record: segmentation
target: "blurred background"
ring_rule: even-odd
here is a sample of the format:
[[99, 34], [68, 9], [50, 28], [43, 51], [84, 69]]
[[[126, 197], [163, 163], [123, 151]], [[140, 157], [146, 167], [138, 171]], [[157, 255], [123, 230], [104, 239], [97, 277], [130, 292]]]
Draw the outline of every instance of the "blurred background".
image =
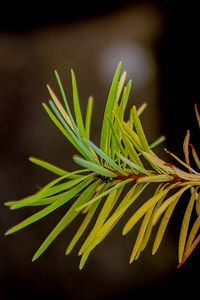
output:
[[[97, 1], [92, 4], [86, 1], [80, 3], [50, 4], [44, 8], [38, 4], [31, 2], [23, 6], [17, 3], [16, 7], [9, 3], [1, 8], [0, 29], [0, 135], [1, 139], [0, 164], [1, 207], [0, 212], [1, 233], [0, 240], [0, 300], [27, 299], [47, 300], [82, 299], [129, 299], [145, 295], [160, 298], [163, 292], [166, 296], [184, 296], [188, 293], [192, 297], [198, 295], [196, 271], [199, 265], [199, 248], [197, 248], [183, 267], [176, 270], [178, 237], [183, 213], [181, 205], [175, 212], [159, 251], [155, 256], [151, 256], [151, 245], [144, 251], [139, 260], [132, 265], [128, 263], [135, 236], [134, 232], [126, 237], [121, 237], [121, 230], [126, 218], [94, 252], [83, 270], [78, 269], [79, 259], [76, 252], [65, 258], [64, 252], [79, 222], [73, 222], [38, 261], [31, 263], [32, 256], [41, 243], [62, 215], [62, 210], [12, 236], [4, 237], [4, 231], [31, 214], [29, 210], [10, 211], [2, 204], [8, 200], [21, 198], [35, 192], [37, 186], [42, 186], [54, 177], [48, 172], [32, 165], [27, 158], [32, 154], [69, 170], [75, 168], [70, 156], [74, 154], [73, 149], [56, 128], [42, 108], [41, 103], [49, 98], [46, 86], [47, 82], [57, 91], [54, 70], [59, 71], [69, 99], [71, 95], [70, 68], [75, 69], [82, 107], [85, 111], [87, 97], [92, 94], [95, 99], [92, 139], [98, 143], [103, 111], [113, 74], [119, 61], [123, 61], [123, 68], [127, 70], [129, 78], [133, 78], [133, 86], [130, 98], [130, 106], [134, 103], [138, 106], [147, 101], [148, 106], [142, 117], [145, 130], [150, 141], [162, 134], [166, 135], [165, 147], [182, 157], [182, 143], [187, 129], [191, 129], [193, 142], [197, 134], [197, 125], [194, 112], [194, 104], [199, 102], [199, 51], [198, 40], [200, 31], [197, 5], [193, 2], [171, 1], [127, 1]], [[161, 155], [167, 156], [161, 148]]]

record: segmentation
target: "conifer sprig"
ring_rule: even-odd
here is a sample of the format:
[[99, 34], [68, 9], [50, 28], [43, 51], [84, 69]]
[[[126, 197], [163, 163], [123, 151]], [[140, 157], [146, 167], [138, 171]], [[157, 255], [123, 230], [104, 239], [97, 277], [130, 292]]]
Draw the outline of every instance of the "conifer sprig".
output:
[[[57, 209], [63, 207], [63, 217], [48, 235], [33, 257], [34, 262], [51, 244], [62, 231], [77, 217], [83, 217], [83, 221], [66, 249], [67, 256], [80, 241], [84, 232], [87, 231], [87, 238], [83, 241], [78, 253], [81, 257], [80, 264], [80, 270], [84, 266], [92, 250], [101, 243], [124, 215], [136, 201], [140, 201], [143, 193], [151, 184], [158, 185], [154, 192], [133, 214], [126, 222], [122, 232], [123, 236], [132, 230], [137, 222], [141, 220], [141, 224], [130, 258], [130, 263], [137, 259], [146, 246], [153, 230], [157, 231], [152, 250], [152, 254], [156, 253], [162, 240], [169, 221], [177, 204], [185, 193], [188, 198], [188, 202], [180, 229], [180, 234], [178, 246], [178, 267], [183, 264], [200, 241], [200, 195], [199, 191], [200, 185], [200, 161], [194, 146], [190, 142], [190, 132], [187, 131], [183, 144], [183, 149], [185, 161], [183, 161], [174, 154], [167, 150], [166, 151], [182, 168], [178, 167], [173, 163], [167, 162], [157, 156], [153, 149], [165, 140], [164, 136], [149, 144], [139, 117], [146, 107], [146, 103], [137, 109], [134, 104], [130, 111], [129, 118], [124, 118], [131, 88], [131, 79], [126, 84], [126, 71], [121, 74], [122, 64], [121, 61], [117, 67], [107, 99], [100, 135], [99, 145], [95, 145], [90, 139], [90, 134], [94, 102], [93, 98], [89, 96], [85, 118], [82, 114], [75, 74], [71, 71], [73, 101], [73, 112], [71, 109], [57, 71], [55, 73], [61, 95], [61, 102], [48, 84], [47, 86], [51, 97], [48, 104], [43, 102], [43, 106], [50, 118], [76, 150], [76, 154], [73, 157], [74, 162], [80, 166], [80, 170], [74, 171], [67, 171], [35, 157], [30, 157], [30, 161], [54, 173], [56, 178], [33, 195], [27, 197], [20, 200], [5, 202], [10, 209], [17, 209], [28, 206], [39, 206], [39, 211], [8, 230], [5, 234], [11, 234], [45, 217]], [[200, 118], [196, 104], [195, 112], [198, 123]], [[66, 212], [64, 206], [67, 202], [71, 204]], [[191, 167], [192, 158], [196, 167]], [[92, 230], [87, 229], [92, 222]], [[155, 225], [160, 221], [159, 226]]]

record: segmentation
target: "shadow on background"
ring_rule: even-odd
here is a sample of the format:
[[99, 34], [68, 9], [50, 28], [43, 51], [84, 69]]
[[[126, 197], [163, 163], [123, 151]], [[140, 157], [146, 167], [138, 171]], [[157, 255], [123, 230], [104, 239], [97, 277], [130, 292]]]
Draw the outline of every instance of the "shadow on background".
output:
[[[199, 28], [197, 26], [196, 9], [194, 5], [174, 4], [174, 1], [118, 1], [92, 6], [86, 2], [77, 8], [75, 3], [70, 5], [70, 9], [59, 7], [49, 7], [46, 12], [30, 3], [29, 14], [19, 10], [5, 10], [0, 22], [0, 111], [1, 161], [0, 175], [1, 189], [1, 225], [0, 300], [23, 299], [60, 299], [129, 299], [147, 294], [158, 298], [163, 293], [169, 296], [174, 294], [195, 296], [196, 274], [199, 256], [198, 247], [182, 269], [176, 269], [178, 236], [183, 213], [184, 202], [175, 213], [159, 251], [155, 256], [151, 256], [151, 244], [136, 263], [129, 266], [128, 261], [135, 237], [133, 233], [124, 238], [120, 235], [126, 217], [104, 242], [95, 250], [83, 271], [78, 270], [79, 259], [75, 253], [68, 257], [64, 257], [64, 252], [80, 221], [76, 221], [60, 236], [39, 261], [31, 264], [31, 258], [37, 248], [63, 214], [59, 211], [34, 225], [12, 236], [4, 237], [3, 233], [10, 227], [30, 215], [30, 209], [12, 212], [2, 205], [5, 201], [21, 198], [35, 192], [37, 187], [43, 185], [53, 178], [49, 173], [30, 164], [27, 159], [32, 154], [71, 171], [74, 167], [71, 157], [74, 153], [72, 147], [63, 139], [42, 108], [41, 103], [48, 100], [47, 82], [57, 91], [53, 70], [57, 69], [63, 81], [69, 100], [71, 94], [70, 67], [76, 72], [82, 107], [84, 112], [88, 96], [92, 94], [95, 99], [92, 139], [98, 143], [101, 120], [108, 91], [116, 65], [121, 60], [133, 83], [130, 105], [134, 102], [139, 107], [144, 101], [148, 103], [148, 107], [142, 119], [148, 138], [152, 140], [162, 134], [166, 134], [167, 140], [165, 146], [175, 153], [182, 155], [182, 144], [187, 128], [193, 130], [193, 140], [197, 135], [197, 126], [194, 116], [194, 103], [199, 103], [199, 92], [197, 71], [199, 62], [198, 45]], [[161, 155], [167, 155], [161, 150]]]

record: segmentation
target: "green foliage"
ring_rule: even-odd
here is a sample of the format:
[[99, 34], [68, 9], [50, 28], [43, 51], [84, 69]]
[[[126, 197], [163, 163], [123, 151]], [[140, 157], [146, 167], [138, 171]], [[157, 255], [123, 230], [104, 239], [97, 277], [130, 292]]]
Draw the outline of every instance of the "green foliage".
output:
[[[181, 200], [182, 196], [190, 194], [180, 230], [180, 234], [178, 246], [178, 266], [182, 265], [200, 241], [199, 229], [200, 225], [200, 195], [199, 191], [200, 183], [200, 161], [194, 146], [190, 144], [190, 132], [187, 131], [183, 146], [185, 162], [172, 153], [166, 150], [184, 169], [183, 170], [171, 163], [166, 162], [157, 156], [153, 149], [165, 140], [163, 136], [149, 144], [141, 123], [140, 116], [146, 107], [146, 103], [137, 109], [135, 105], [130, 109], [129, 117], [125, 120], [125, 114], [131, 87], [131, 80], [126, 84], [126, 71], [121, 74], [122, 64], [119, 63], [112, 82], [105, 108], [100, 137], [99, 147], [90, 140], [90, 134], [94, 99], [89, 96], [85, 118], [82, 114], [75, 75], [72, 69], [71, 74], [73, 98], [73, 113], [70, 109], [59, 75], [55, 72], [61, 95], [62, 103], [51, 88], [47, 85], [51, 98], [48, 105], [43, 103], [44, 108], [51, 119], [80, 155], [74, 155], [73, 161], [83, 168], [72, 172], [64, 170], [38, 158], [30, 157], [31, 162], [54, 173], [58, 177], [34, 194], [23, 199], [4, 203], [11, 209], [17, 209], [28, 206], [43, 206], [39, 211], [8, 230], [5, 234], [11, 234], [43, 218], [62, 206], [64, 211], [64, 206], [67, 202], [71, 204], [61, 220], [50, 233], [34, 255], [33, 261], [37, 259], [50, 245], [63, 230], [79, 215], [84, 215], [83, 221], [68, 246], [66, 251], [67, 255], [71, 252], [86, 230], [88, 234], [78, 253], [81, 257], [80, 269], [82, 269], [93, 249], [102, 242], [126, 212], [150, 185], [158, 185], [154, 192], [133, 214], [126, 223], [122, 231], [123, 236], [134, 229], [135, 224], [141, 220], [140, 228], [130, 258], [130, 263], [137, 259], [146, 246], [153, 230], [158, 230], [153, 245], [152, 254], [156, 253], [163, 238], [168, 223], [177, 204]], [[196, 105], [195, 108], [196, 117], [199, 124], [200, 117]], [[197, 170], [190, 166], [191, 155]], [[92, 229], [87, 229], [93, 220]], [[156, 224], [161, 220], [157, 229]], [[97, 207], [101, 208], [97, 214]]]

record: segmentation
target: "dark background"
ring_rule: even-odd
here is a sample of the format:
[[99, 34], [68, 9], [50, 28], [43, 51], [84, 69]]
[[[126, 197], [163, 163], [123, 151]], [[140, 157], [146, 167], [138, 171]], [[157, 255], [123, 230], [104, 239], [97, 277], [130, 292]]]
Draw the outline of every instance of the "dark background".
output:
[[[49, 173], [31, 165], [26, 158], [30, 155], [35, 155], [68, 169], [74, 169], [70, 158], [74, 151], [65, 141], [49, 120], [41, 106], [41, 102], [49, 99], [45, 84], [49, 83], [57, 90], [53, 73], [56, 68], [62, 77], [69, 95], [71, 91], [69, 73], [69, 69], [73, 67], [77, 75], [83, 109], [89, 94], [93, 93], [95, 97], [95, 117], [93, 125], [93, 140], [97, 141], [99, 136], [99, 125], [112, 75], [119, 59], [124, 61], [129, 76], [133, 78], [133, 92], [131, 100], [138, 105], [146, 100], [149, 105], [143, 117], [144, 125], [151, 139], [165, 133], [167, 139], [165, 146], [173, 152], [182, 156], [182, 143], [187, 129], [191, 129], [193, 144], [197, 138], [197, 125], [194, 112], [194, 104], [199, 102], [200, 95], [199, 86], [199, 12], [196, 1], [119, 1], [104, 3], [97, 1], [92, 4], [84, 0], [84, 3], [53, 3], [44, 7], [32, 2], [15, 6], [9, 2], [1, 8], [0, 29], [0, 106], [1, 166], [0, 170], [1, 198], [1, 225], [0, 300], [25, 299], [129, 299], [145, 296], [160, 298], [164, 296], [182, 296], [198, 297], [198, 287], [199, 251], [198, 247], [183, 267], [176, 270], [178, 237], [182, 218], [184, 202], [174, 214], [158, 254], [151, 256], [150, 246], [133, 266], [127, 263], [132, 245], [131, 235], [121, 238], [121, 229], [126, 219], [119, 225], [119, 229], [114, 231], [110, 238], [97, 248], [83, 271], [78, 270], [78, 259], [75, 253], [68, 257], [63, 256], [66, 246], [73, 234], [74, 225], [70, 226], [39, 261], [30, 263], [32, 255], [62, 214], [58, 212], [46, 219], [12, 236], [4, 237], [4, 231], [30, 214], [29, 210], [11, 212], [2, 204], [6, 201], [23, 197], [34, 192], [36, 187], [49, 181], [52, 177]], [[136, 62], [131, 64], [130, 56]]]

